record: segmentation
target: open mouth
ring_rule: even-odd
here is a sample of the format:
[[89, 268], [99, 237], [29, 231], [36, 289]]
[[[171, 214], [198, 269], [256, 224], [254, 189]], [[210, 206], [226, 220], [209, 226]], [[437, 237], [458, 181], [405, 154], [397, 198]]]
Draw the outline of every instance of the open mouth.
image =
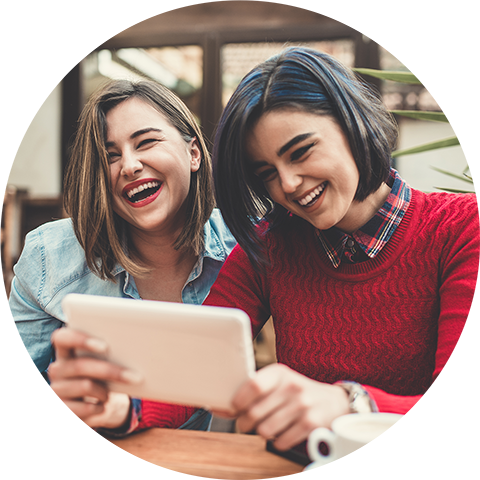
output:
[[328, 183], [327, 181], [317, 187], [302, 199], [296, 201], [300, 206], [305, 207], [309, 207], [314, 205], [319, 199], [322, 195]]
[[150, 197], [154, 197], [161, 187], [162, 183], [157, 181], [149, 181], [125, 192], [124, 191], [124, 195], [128, 202], [133, 204], [137, 204]]

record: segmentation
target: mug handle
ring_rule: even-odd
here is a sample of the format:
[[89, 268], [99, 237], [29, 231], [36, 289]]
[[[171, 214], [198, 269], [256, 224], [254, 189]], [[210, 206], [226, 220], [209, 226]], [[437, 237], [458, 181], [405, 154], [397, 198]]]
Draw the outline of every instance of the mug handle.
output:
[[[336, 435], [330, 430], [326, 428], [317, 428], [311, 432], [308, 438], [307, 447], [308, 454], [311, 460], [315, 462], [319, 466], [330, 462], [336, 459], [335, 454]], [[325, 456], [319, 452], [318, 445], [323, 442], [324, 442], [328, 448], [328, 452]]]

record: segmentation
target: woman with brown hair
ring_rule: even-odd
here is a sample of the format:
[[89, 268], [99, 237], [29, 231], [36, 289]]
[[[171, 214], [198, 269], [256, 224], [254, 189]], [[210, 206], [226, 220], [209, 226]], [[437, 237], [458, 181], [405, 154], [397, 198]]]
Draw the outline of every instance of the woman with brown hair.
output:
[[[65, 321], [60, 302], [67, 293], [86, 293], [109, 296], [201, 304], [235, 243], [214, 205], [210, 157], [200, 130], [188, 108], [169, 90], [155, 82], [144, 81], [136, 83], [122, 80], [109, 83], [92, 96], [82, 112], [65, 179], [65, 207], [71, 218], [48, 223], [28, 234], [23, 252], [15, 270], [10, 299], [10, 306], [20, 334], [35, 364], [64, 402], [81, 418], [93, 427], [122, 428], [122, 432], [153, 425], [189, 428], [208, 428], [211, 415], [201, 410], [164, 404], [155, 404], [155, 416], [142, 417], [142, 401], [119, 394], [110, 394], [99, 377], [103, 363], [75, 357], [74, 350], [79, 347], [100, 351], [104, 346], [78, 332], [61, 328]], [[122, 379], [135, 382], [132, 372], [122, 371]]]

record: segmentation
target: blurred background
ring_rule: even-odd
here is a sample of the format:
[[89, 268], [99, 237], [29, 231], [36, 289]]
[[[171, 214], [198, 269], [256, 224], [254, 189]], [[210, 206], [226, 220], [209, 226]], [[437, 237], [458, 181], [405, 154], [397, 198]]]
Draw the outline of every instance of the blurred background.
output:
[[[74, 68], [50, 94], [30, 125], [16, 156], [9, 178], [2, 213], [2, 263], [7, 294], [13, 267], [21, 252], [25, 234], [42, 223], [65, 216], [62, 204], [62, 183], [65, 166], [68, 160], [68, 146], [75, 131], [77, 118], [88, 96], [100, 85], [112, 78], [148, 78], [158, 81], [176, 92], [195, 114], [207, 138], [212, 141], [215, 127], [224, 106], [241, 78], [254, 66], [287, 46], [304, 45], [329, 53], [348, 66], [389, 70], [406, 71], [406, 67], [380, 46], [356, 30], [322, 15], [292, 6], [256, 1], [230, 1], [206, 3], [178, 9], [153, 17], [122, 32], [101, 45]], [[433, 170], [432, 166], [461, 175], [467, 165], [460, 146], [395, 158], [395, 166], [411, 186], [426, 191], [434, 191], [437, 187], [466, 188], [463, 182]], [[392, 109], [441, 111], [439, 107], [423, 85], [412, 85], [363, 77], [380, 91], [388, 108]], [[403, 149], [455, 135], [449, 124], [397, 117], [400, 133], [398, 148]]]

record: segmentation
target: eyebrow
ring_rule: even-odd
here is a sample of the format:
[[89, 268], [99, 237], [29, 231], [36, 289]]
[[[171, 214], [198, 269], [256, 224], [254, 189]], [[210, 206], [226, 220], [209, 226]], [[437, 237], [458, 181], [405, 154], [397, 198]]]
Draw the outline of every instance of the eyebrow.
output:
[[285, 144], [278, 150], [277, 155], [277, 156], [281, 156], [293, 146], [308, 138], [313, 135], [313, 131], [309, 133], [301, 134], [296, 136]]
[[[130, 135], [130, 139], [133, 139], [146, 133], [152, 132], [162, 132], [162, 130], [157, 128], [151, 127], [146, 127], [148, 128], [141, 129], [137, 131], [136, 131]], [[115, 145], [115, 142], [106, 142], [104, 147], [108, 148]]]

